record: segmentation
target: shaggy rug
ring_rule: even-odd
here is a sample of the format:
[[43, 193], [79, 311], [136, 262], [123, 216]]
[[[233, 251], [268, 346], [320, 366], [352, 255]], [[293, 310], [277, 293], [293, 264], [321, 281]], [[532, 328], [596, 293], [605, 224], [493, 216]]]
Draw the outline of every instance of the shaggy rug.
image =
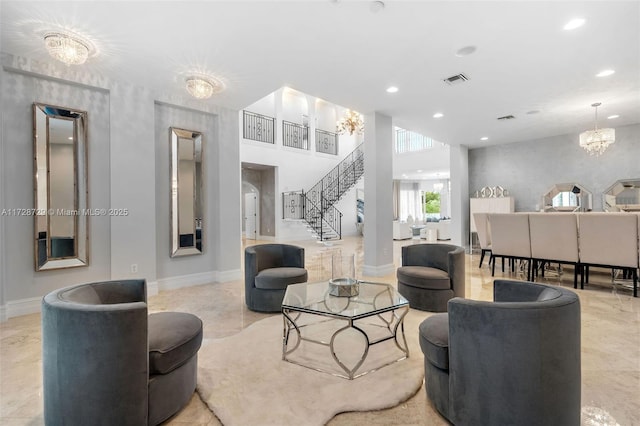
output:
[[[353, 380], [349, 380], [287, 362], [282, 360], [282, 339], [283, 323], [282, 316], [278, 315], [256, 322], [236, 335], [221, 339], [205, 340], [199, 352], [199, 365], [197, 390], [203, 400], [225, 426], [244, 425], [323, 425], [338, 413], [352, 411], [368, 411], [392, 407], [407, 400], [417, 392], [423, 381], [423, 356], [418, 344], [418, 326], [428, 313], [411, 310], [405, 318], [405, 332], [410, 354], [409, 358], [392, 364]], [[400, 353], [391, 340], [371, 347], [366, 361], [400, 356]], [[320, 351], [314, 354], [302, 352], [302, 356], [312, 356], [328, 365], [334, 364], [328, 347], [301, 342]]]

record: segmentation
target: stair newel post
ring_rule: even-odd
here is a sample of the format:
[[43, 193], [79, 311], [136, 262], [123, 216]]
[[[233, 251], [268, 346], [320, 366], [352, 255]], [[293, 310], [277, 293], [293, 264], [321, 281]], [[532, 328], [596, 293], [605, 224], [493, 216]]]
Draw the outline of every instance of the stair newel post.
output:
[[320, 241], [324, 241], [323, 236], [323, 232], [324, 206], [324, 190], [322, 190], [320, 194], [320, 222], [319, 226], [320, 232], [319, 230], [320, 237]]

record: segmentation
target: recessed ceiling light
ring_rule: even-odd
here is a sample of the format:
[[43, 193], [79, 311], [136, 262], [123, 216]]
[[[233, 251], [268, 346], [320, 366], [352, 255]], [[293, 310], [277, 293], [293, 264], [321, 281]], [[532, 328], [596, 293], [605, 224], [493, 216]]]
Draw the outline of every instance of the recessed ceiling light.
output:
[[69, 136], [71, 137], [66, 138], [69, 140], [73, 140], [73, 137]]
[[435, 113], [433, 116], [433, 118], [441, 118], [445, 115], [442, 113], [438, 112], [439, 113]]
[[607, 117], [608, 119], [612, 119], [619, 118], [619, 115], [617, 114], [613, 115]]
[[485, 141], [489, 139], [489, 138], [485, 136], [486, 137], [481, 137], [480, 139], [481, 141]]
[[418, 169], [417, 172], [417, 173], [421, 173], [424, 171], [422, 169]]
[[585, 19], [581, 18], [575, 18], [566, 23], [563, 28], [565, 30], [572, 30], [581, 27], [586, 22]]
[[398, 88], [399, 87], [391, 86], [386, 89], [386, 91], [389, 93], [394, 93], [398, 92]]
[[595, 75], [598, 77], [604, 77], [609, 76], [615, 73], [615, 71], [610, 69], [608, 69], [602, 71]]
[[455, 55], [458, 57], [462, 57], [467, 56], [472, 54], [477, 50], [476, 46], [470, 45], [471, 46], [466, 46], [457, 50]]

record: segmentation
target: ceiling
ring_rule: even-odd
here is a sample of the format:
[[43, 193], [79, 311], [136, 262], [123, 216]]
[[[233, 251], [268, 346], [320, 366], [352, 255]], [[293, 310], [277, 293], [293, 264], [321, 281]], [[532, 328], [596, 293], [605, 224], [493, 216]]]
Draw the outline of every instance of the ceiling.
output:
[[[145, 86], [170, 94], [186, 94], [184, 79], [195, 71], [206, 72], [224, 79], [226, 89], [205, 102], [240, 110], [284, 85], [366, 114], [376, 111], [393, 117], [395, 125], [419, 132], [450, 144], [462, 144], [472, 147], [521, 141], [586, 130], [594, 125], [593, 102], [603, 102], [599, 112], [601, 127], [640, 123], [640, 1], [388, 1], [377, 12], [370, 1], [139, 1], [47, 1], [43, 2], [2, 0], [0, 4], [1, 51], [42, 61], [49, 61], [42, 39], [45, 32], [63, 28], [85, 35], [94, 42], [99, 52], [82, 67], [91, 72]], [[470, 80], [458, 85], [446, 85], [442, 79], [463, 72]], [[575, 17], [585, 18], [585, 25], [572, 31], [562, 30], [566, 22]], [[474, 54], [456, 57], [457, 50], [472, 45], [478, 47]], [[610, 77], [594, 76], [606, 68], [616, 70]], [[497, 121], [497, 117], [514, 114], [515, 120]], [[390, 95], [385, 89], [393, 84], [400, 90]], [[445, 114], [441, 119], [432, 118], [435, 112]], [[618, 119], [606, 120], [612, 114], [620, 115]]]

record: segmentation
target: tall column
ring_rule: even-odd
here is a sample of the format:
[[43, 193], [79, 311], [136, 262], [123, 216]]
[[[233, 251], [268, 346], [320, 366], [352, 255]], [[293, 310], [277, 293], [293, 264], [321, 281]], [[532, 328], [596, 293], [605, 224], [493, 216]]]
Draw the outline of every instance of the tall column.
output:
[[376, 112], [365, 116], [365, 152], [364, 161], [365, 169], [364, 180], [365, 196], [364, 219], [364, 257], [363, 274], [370, 276], [382, 276], [394, 273], [392, 227], [393, 216], [392, 197], [392, 169], [393, 147], [393, 130], [391, 117]]
[[469, 189], [468, 166], [468, 147], [459, 145], [450, 145], [450, 168], [451, 190], [451, 243], [457, 245], [464, 247], [469, 247]]

